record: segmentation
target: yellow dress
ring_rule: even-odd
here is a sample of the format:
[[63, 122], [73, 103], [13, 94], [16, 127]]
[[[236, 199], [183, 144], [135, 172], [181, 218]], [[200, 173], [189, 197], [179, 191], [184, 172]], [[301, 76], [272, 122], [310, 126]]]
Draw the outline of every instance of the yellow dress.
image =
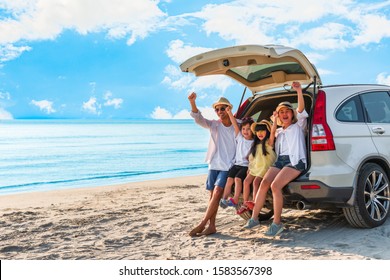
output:
[[254, 158], [252, 154], [249, 155], [249, 173], [253, 176], [259, 177], [263, 178], [265, 174], [268, 170], [271, 165], [275, 162], [276, 158], [276, 154], [271, 146], [266, 143], [266, 151], [269, 153], [265, 156], [263, 155], [262, 148], [262, 144], [258, 144], [256, 148], [256, 153]]

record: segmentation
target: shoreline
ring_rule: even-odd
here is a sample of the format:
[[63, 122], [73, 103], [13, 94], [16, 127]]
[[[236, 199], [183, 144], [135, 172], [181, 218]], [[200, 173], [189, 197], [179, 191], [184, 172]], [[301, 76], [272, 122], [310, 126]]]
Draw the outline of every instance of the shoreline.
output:
[[263, 234], [270, 221], [262, 222], [260, 228], [248, 231], [241, 228], [245, 221], [235, 213], [233, 209], [219, 209], [217, 219], [217, 233], [209, 236], [191, 237], [187, 234], [202, 218], [206, 209], [209, 195], [205, 188], [206, 175], [199, 175], [98, 187], [15, 194], [0, 196], [0, 226], [2, 230], [0, 237], [0, 259], [7, 260], [23, 259], [28, 260], [68, 260], [123, 260], [300, 260], [390, 260], [390, 220], [380, 227], [372, 229], [357, 229], [349, 226], [342, 214], [323, 210], [300, 210], [286, 209], [282, 215], [286, 228], [282, 235], [274, 239], [266, 238]]
[[146, 187], [151, 187], [155, 188], [168, 187], [174, 184], [185, 184], [185, 181], [188, 181], [188, 184], [192, 184], [192, 180], [199, 184], [203, 177], [205, 182], [207, 175], [195, 175], [191, 176], [187, 176], [168, 178], [131, 182], [101, 186], [65, 188], [50, 190], [43, 190], [5, 194], [0, 195], [0, 210], [9, 207], [18, 207], [22, 204], [26, 204], [25, 207], [31, 207], [44, 204], [46, 203], [45, 197], [49, 197], [59, 202], [69, 196], [73, 198], [77, 195], [93, 195], [102, 192], [117, 191], [121, 189], [134, 189]]

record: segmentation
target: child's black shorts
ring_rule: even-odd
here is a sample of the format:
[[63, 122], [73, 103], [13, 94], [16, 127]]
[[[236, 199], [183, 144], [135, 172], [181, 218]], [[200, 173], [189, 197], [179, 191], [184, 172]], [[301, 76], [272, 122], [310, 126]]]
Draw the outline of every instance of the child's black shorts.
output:
[[233, 178], [239, 177], [243, 182], [247, 175], [248, 166], [243, 166], [235, 165], [231, 167], [228, 174], [228, 177]]

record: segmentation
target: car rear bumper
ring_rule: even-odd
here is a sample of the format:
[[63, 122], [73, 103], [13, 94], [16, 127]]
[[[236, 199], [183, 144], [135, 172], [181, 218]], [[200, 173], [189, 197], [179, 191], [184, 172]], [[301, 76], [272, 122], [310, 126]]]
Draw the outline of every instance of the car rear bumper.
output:
[[288, 186], [284, 188], [284, 196], [286, 201], [291, 203], [298, 202], [302, 201], [309, 205], [312, 204], [314, 205], [319, 204], [329, 204], [337, 207], [350, 206], [347, 202], [351, 198], [353, 191], [353, 187], [331, 187], [327, 185], [322, 182], [314, 180], [305, 180], [300, 179], [292, 182], [288, 184]]

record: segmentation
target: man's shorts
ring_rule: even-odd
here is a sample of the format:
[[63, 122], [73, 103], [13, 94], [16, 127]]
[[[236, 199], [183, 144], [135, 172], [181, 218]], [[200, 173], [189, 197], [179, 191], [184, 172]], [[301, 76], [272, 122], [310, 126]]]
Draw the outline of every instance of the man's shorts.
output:
[[239, 178], [243, 181], [244, 181], [247, 175], [248, 166], [243, 166], [235, 165], [231, 167], [228, 173], [228, 177], [231, 178]]
[[273, 165], [271, 166], [278, 168], [278, 169], [282, 169], [284, 167], [289, 167], [297, 170], [301, 172], [303, 172], [305, 169], [305, 165], [303, 161], [301, 160], [300, 159], [297, 165], [292, 165], [290, 159], [288, 155], [279, 155], [277, 159]]
[[223, 188], [224, 188], [227, 180], [228, 175], [228, 171], [213, 170], [209, 170], [206, 185], [206, 189], [210, 191], [213, 191], [216, 185], [217, 186]]

